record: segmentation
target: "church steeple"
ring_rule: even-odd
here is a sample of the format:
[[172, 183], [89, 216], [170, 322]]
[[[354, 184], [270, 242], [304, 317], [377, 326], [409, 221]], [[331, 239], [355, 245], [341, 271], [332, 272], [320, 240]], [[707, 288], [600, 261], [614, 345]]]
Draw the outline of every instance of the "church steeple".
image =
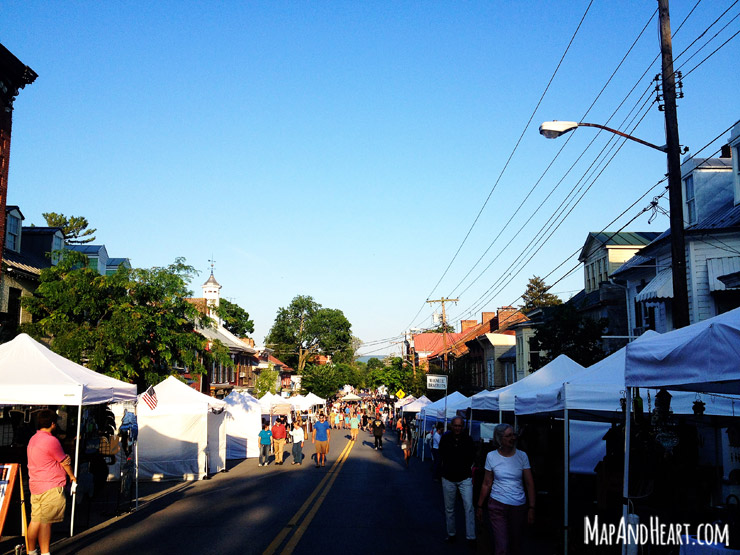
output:
[[203, 297], [206, 301], [207, 305], [209, 308], [209, 317], [210, 317], [216, 320], [220, 323], [219, 317], [215, 314], [214, 309], [219, 307], [220, 299], [220, 291], [222, 287], [216, 280], [214, 276], [214, 260], [209, 260], [211, 263], [211, 271], [208, 280], [202, 285]]

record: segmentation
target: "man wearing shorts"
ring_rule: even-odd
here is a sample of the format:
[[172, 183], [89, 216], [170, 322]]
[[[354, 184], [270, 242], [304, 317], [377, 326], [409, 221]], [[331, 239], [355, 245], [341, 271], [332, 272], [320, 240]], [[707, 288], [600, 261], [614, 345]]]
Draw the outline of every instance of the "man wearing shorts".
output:
[[315, 445], [316, 453], [316, 467], [325, 466], [326, 454], [328, 453], [330, 440], [330, 432], [331, 426], [326, 420], [325, 416], [322, 412], [319, 416], [319, 421], [314, 426], [312, 432], [312, 441]]
[[358, 434], [360, 422], [359, 418], [356, 414], [352, 414], [350, 419], [351, 441], [356, 441]]
[[37, 542], [40, 548], [41, 555], [48, 555], [50, 550], [51, 528], [52, 523], [63, 521], [66, 505], [64, 488], [67, 476], [76, 484], [76, 479], [71, 468], [71, 461], [69, 456], [65, 454], [59, 440], [51, 434], [56, 427], [57, 414], [47, 409], [39, 412], [37, 419], [38, 432], [30, 439], [27, 449], [29, 477], [32, 510], [31, 521], [28, 527], [28, 543], [29, 555], [38, 555]]

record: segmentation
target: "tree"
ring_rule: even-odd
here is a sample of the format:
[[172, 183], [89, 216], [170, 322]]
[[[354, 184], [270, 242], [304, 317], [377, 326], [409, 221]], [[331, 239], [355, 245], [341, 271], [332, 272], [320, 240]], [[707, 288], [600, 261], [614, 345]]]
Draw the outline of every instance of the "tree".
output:
[[605, 330], [608, 323], [607, 319], [594, 320], [580, 316], [573, 304], [568, 303], [553, 307], [545, 322], [536, 328], [533, 336], [530, 340], [530, 351], [546, 351], [545, 356], [541, 356], [539, 363], [533, 370], [540, 368], [561, 354], [566, 355], [586, 368], [604, 358], [605, 354], [601, 346], [601, 337]]
[[320, 397], [325, 398], [335, 395], [340, 388], [344, 385], [342, 382], [344, 378], [340, 370], [337, 366], [332, 364], [324, 365], [317, 365], [307, 364], [303, 370], [301, 376], [301, 387], [302, 393], [306, 394], [312, 392]]
[[37, 338], [51, 338], [51, 348], [63, 356], [97, 371], [122, 380], [136, 383], [140, 391], [170, 375], [174, 366], [184, 365], [192, 375], [205, 373], [207, 363], [219, 362], [227, 366], [233, 365], [227, 348], [218, 341], [210, 341], [196, 332], [198, 326], [212, 325], [212, 321], [199, 313], [195, 306], [184, 299], [192, 295], [186, 286], [196, 272], [181, 259], [168, 266], [145, 269], [120, 268], [115, 274], [102, 276], [86, 266], [86, 256], [77, 252], [67, 250], [56, 266], [42, 270], [39, 286], [33, 296], [22, 298], [23, 306], [33, 315], [33, 323], [23, 325], [22, 330]]
[[524, 311], [547, 306], [554, 306], [562, 304], [562, 300], [555, 295], [548, 292], [550, 288], [545, 283], [543, 279], [537, 276], [535, 276], [528, 281], [526, 290], [522, 297], [524, 304], [523, 309]]
[[455, 327], [445, 322], [444, 324], [440, 323], [437, 327], [427, 330], [428, 333], [455, 333]]
[[229, 331], [238, 337], [244, 337], [251, 333], [254, 333], [254, 322], [249, 318], [249, 314], [240, 306], [225, 299], [220, 299], [219, 305], [216, 312], [223, 322], [223, 326]]
[[42, 214], [49, 227], [61, 227], [65, 242], [69, 244], [88, 244], [97, 238], [93, 235], [97, 229], [88, 229], [89, 224], [86, 218], [82, 217], [71, 216], [68, 218], [62, 214], [51, 212]]
[[254, 393], [257, 398], [260, 398], [268, 392], [274, 394], [277, 392], [277, 385], [279, 376], [279, 372], [275, 370], [273, 364], [269, 363], [268, 368], [261, 371], [255, 380]]
[[274, 349], [279, 358], [301, 373], [313, 356], [320, 353], [341, 360], [351, 359], [352, 347], [351, 325], [340, 309], [322, 308], [311, 296], [295, 296], [288, 308], [279, 308], [275, 321], [265, 341]]

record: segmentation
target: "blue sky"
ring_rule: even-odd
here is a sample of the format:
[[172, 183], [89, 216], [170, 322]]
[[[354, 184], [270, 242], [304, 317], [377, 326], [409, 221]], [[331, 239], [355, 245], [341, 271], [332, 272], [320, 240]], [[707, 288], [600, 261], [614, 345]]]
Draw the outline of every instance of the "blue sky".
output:
[[[397, 351], [399, 346], [375, 340], [397, 337], [407, 326], [430, 326], [433, 306], [419, 311], [427, 297], [460, 296], [448, 310], [453, 322], [516, 302], [531, 275], [547, 275], [582, 245], [588, 232], [601, 230], [664, 176], [665, 156], [637, 144], [626, 144], [598, 176], [582, 199], [527, 265], [508, 268], [592, 164], [609, 137], [586, 128], [577, 131], [553, 163], [565, 140], [547, 141], [536, 132], [540, 122], [551, 119], [592, 121], [632, 131], [630, 112], [660, 67], [653, 62], [659, 51], [655, 1], [613, 2], [595, 0], [530, 124], [525, 127], [589, 4], [585, 1], [547, 2], [25, 2], [10, 0], [0, 12], [0, 42], [40, 75], [15, 102], [8, 203], [20, 205], [28, 224], [43, 225], [43, 211], [86, 216], [112, 256], [129, 257], [136, 267], [166, 265], [181, 255], [202, 272], [192, 285], [198, 295], [213, 255], [223, 295], [244, 307], [255, 320], [257, 342], [261, 344], [278, 310], [298, 294], [311, 295], [324, 306], [344, 310], [368, 355]], [[734, 38], [684, 79], [685, 98], [679, 101], [680, 140], [694, 151], [722, 135], [703, 155], [714, 153], [740, 116], [737, 100], [739, 37]], [[740, 6], [736, 6], [682, 57], [678, 56], [732, 4], [728, 1], [703, 0], [673, 39], [677, 67], [727, 23], [727, 28], [682, 68], [685, 74], [740, 29]], [[662, 145], [664, 116], [655, 105], [640, 112], [634, 134]], [[673, 0], [670, 12], [674, 31], [697, 2]], [[566, 299], [583, 287], [578, 271], [552, 289]], [[669, 223], [663, 215], [649, 225], [644, 214], [626, 229], [661, 232]], [[662, 189], [658, 188], [608, 229], [623, 226]], [[490, 193], [490, 199], [443, 280], [436, 286]], [[588, 110], [646, 24], [647, 29], [594, 105]], [[541, 181], [508, 227], [507, 221], [540, 177]], [[578, 262], [573, 258], [547, 280], [552, 283]], [[498, 235], [479, 265], [463, 279]]]

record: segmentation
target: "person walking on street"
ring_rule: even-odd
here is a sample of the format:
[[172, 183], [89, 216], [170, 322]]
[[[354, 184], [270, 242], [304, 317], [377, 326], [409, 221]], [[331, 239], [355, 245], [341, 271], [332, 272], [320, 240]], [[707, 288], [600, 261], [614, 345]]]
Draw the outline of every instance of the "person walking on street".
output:
[[297, 464], [301, 465], [303, 456], [302, 453], [303, 443], [305, 439], [305, 434], [300, 422], [296, 421], [293, 426], [293, 428], [290, 433], [292, 441], [292, 447], [293, 465]]
[[319, 416], [319, 421], [314, 425], [312, 433], [312, 441], [315, 445], [316, 455], [316, 467], [325, 466], [326, 456], [329, 450], [331, 429], [330, 424], [326, 420], [325, 416], [322, 412]]
[[405, 465], [408, 469], [413, 445], [413, 441], [411, 429], [409, 425], [404, 420], [404, 424], [401, 430], [400, 441], [400, 445], [404, 455]]
[[66, 503], [64, 489], [68, 476], [72, 483], [76, 484], [76, 478], [72, 470], [70, 457], [66, 455], [59, 440], [52, 435], [57, 426], [57, 414], [51, 410], [45, 409], [38, 413], [37, 420], [38, 430], [29, 442], [27, 449], [28, 465], [32, 512], [27, 532], [28, 551], [29, 555], [38, 555], [37, 543], [42, 555], [48, 555], [50, 550], [51, 530], [52, 523], [61, 522], [64, 518]]
[[433, 462], [433, 478], [436, 482], [440, 480], [440, 466], [441, 468], [439, 453], [439, 445], [443, 431], [443, 424], [438, 423], [433, 433], [432, 438], [431, 450]]
[[472, 467], [475, 455], [475, 445], [472, 439], [465, 430], [463, 418], [458, 416], [451, 420], [451, 430], [442, 436], [439, 446], [439, 453], [441, 465], [442, 487], [446, 518], [447, 542], [452, 542], [456, 540], [455, 507], [456, 496], [459, 491], [462, 499], [466, 526], [466, 538], [468, 542], [475, 543], [476, 537], [474, 508], [473, 503]]
[[358, 416], [353, 413], [350, 419], [351, 441], [356, 441], [358, 434], [360, 424], [360, 420]]
[[259, 466], [267, 466], [269, 458], [270, 447], [272, 442], [272, 433], [269, 429], [269, 423], [263, 422], [262, 430], [259, 433], [260, 452], [259, 459]]
[[476, 509], [478, 519], [482, 519], [482, 509], [486, 504], [493, 533], [494, 555], [519, 555], [521, 551], [521, 541], [524, 531], [524, 523], [534, 524], [535, 514], [535, 487], [528, 456], [522, 451], [516, 449], [516, 435], [512, 426], [508, 424], [500, 424], [494, 428], [494, 439], [499, 446], [497, 450], [491, 451], [486, 458], [484, 479]]
[[275, 461], [277, 465], [283, 465], [283, 453], [287, 435], [287, 431], [283, 422], [282, 417], [278, 417], [272, 429], [273, 450], [275, 457]]
[[378, 449], [382, 450], [383, 446], [382, 441], [383, 434], [386, 427], [380, 417], [376, 417], [373, 422], [371, 427], [375, 442], [374, 449], [378, 450]]

